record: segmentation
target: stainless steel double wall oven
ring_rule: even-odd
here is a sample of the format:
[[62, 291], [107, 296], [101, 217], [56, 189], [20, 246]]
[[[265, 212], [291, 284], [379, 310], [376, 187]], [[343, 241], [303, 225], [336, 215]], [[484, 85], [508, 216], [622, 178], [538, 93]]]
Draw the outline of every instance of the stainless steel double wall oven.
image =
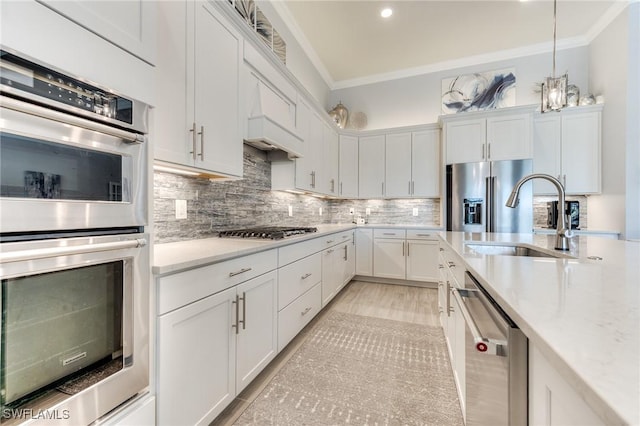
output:
[[1, 50], [0, 145], [0, 302], [2, 309], [0, 320], [0, 385], [1, 421], [8, 424], [51, 419], [70, 424], [89, 424], [147, 388], [149, 381], [149, 294], [150, 262], [145, 229], [147, 222], [147, 106], [82, 79], [73, 77], [11, 51]]

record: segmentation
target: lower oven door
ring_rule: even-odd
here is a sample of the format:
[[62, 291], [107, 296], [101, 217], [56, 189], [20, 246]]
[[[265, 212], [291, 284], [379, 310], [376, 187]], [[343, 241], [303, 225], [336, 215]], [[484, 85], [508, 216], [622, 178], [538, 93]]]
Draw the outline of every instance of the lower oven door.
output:
[[148, 319], [149, 257], [145, 234], [73, 238], [2, 244], [0, 272], [1, 283], [0, 302], [2, 309], [0, 324], [2, 338], [0, 376], [0, 398], [3, 414], [33, 412], [25, 410], [56, 409], [59, 417], [67, 416], [70, 424], [88, 424], [148, 386], [148, 346], [149, 332]]

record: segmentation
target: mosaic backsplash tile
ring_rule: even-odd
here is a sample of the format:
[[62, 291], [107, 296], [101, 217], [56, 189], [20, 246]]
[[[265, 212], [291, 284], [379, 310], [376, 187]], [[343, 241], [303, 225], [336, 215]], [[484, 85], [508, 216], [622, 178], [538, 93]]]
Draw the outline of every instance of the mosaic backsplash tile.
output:
[[[284, 226], [310, 226], [329, 223], [351, 223], [360, 215], [365, 218], [366, 208], [372, 212], [367, 218], [370, 224], [418, 224], [428, 226], [439, 226], [439, 200], [426, 199], [394, 200], [328, 200], [315, 197], [270, 190], [271, 165], [264, 153], [245, 145], [244, 152], [244, 180], [222, 182], [158, 172], [154, 172], [154, 226], [156, 242], [160, 243], [213, 237], [223, 230], [255, 226], [273, 225]], [[175, 219], [175, 203], [176, 199], [187, 200], [187, 219]], [[292, 205], [293, 217], [288, 216], [288, 205]], [[418, 208], [418, 216], [412, 216], [414, 206]], [[349, 208], [354, 208], [355, 214], [349, 215]]]

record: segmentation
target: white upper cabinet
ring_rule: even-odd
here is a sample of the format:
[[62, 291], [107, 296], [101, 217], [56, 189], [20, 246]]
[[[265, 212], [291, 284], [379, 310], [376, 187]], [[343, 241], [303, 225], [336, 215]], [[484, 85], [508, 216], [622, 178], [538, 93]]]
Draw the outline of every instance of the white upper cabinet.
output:
[[434, 128], [421, 131], [390, 134], [386, 135], [385, 154], [385, 197], [391, 198], [398, 197], [439, 197], [439, 172], [440, 168], [439, 145], [439, 129]]
[[412, 157], [411, 161], [412, 179], [412, 191], [411, 195], [415, 197], [440, 197], [440, 131], [437, 127], [428, 130], [413, 132], [412, 137]]
[[411, 132], [403, 133], [387, 134], [385, 146], [385, 197], [407, 197], [411, 196], [412, 179], [411, 168], [411, 159], [412, 137]]
[[359, 167], [358, 176], [359, 198], [380, 198], [384, 196], [385, 164], [385, 135], [376, 135], [374, 136], [364, 136], [359, 138]]
[[323, 149], [324, 177], [322, 193], [329, 195], [335, 196], [339, 195], [339, 136], [337, 130], [328, 123], [323, 123]]
[[455, 114], [441, 117], [444, 127], [444, 136], [447, 164], [487, 161], [494, 161], [532, 158], [531, 114], [534, 107], [527, 106], [501, 109], [488, 112], [479, 112]]
[[190, 167], [209, 173], [242, 177], [242, 132], [240, 116], [241, 83], [240, 76], [243, 42], [239, 34], [209, 2], [193, 2], [158, 2], [158, 14], [164, 30], [159, 32], [159, 41], [162, 46], [158, 55], [157, 87], [163, 95], [158, 97], [155, 119], [156, 124], [155, 159]]
[[126, 51], [151, 64], [155, 64], [156, 44], [156, 2], [141, 0], [117, 1], [92, 1], [70, 0], [65, 1], [45, 0], [39, 0], [41, 3]]
[[339, 188], [339, 196], [346, 198], [358, 198], [358, 137], [345, 135], [339, 135], [339, 177], [340, 181]]
[[[534, 121], [534, 154], [533, 169], [535, 173], [545, 173], [558, 178], [565, 186], [566, 192], [570, 194], [592, 194], [601, 192], [601, 121], [602, 105], [567, 108], [558, 113], [536, 114]], [[534, 186], [534, 194], [557, 194], [556, 190], [550, 183], [543, 181], [535, 181]]]

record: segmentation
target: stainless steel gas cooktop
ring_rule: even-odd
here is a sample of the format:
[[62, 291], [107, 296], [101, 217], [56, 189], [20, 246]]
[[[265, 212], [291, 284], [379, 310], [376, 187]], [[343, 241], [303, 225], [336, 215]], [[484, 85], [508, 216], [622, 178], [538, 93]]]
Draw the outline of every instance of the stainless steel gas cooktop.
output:
[[254, 228], [250, 228], [233, 230], [221, 231], [219, 234], [220, 237], [246, 238], [263, 239], [281, 239], [286, 237], [310, 233], [317, 232], [317, 228], [313, 227], [258, 227]]

